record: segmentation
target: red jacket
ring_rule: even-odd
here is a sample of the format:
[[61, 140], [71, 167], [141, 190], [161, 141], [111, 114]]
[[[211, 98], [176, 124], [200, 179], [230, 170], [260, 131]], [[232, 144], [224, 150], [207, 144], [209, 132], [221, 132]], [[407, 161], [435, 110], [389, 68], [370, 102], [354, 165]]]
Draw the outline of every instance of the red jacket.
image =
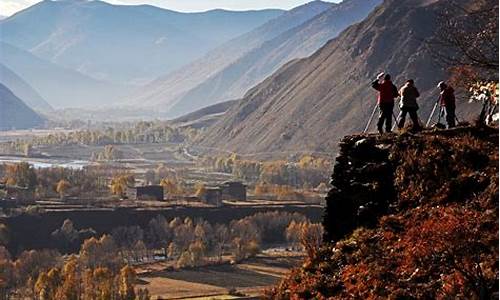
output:
[[394, 99], [398, 97], [399, 95], [397, 87], [389, 80], [385, 80], [380, 84], [377, 80], [372, 83], [372, 87], [378, 91], [379, 91], [378, 98], [378, 104], [394, 104]]
[[455, 99], [454, 90], [453, 88], [448, 86], [441, 92], [440, 96], [440, 100], [441, 106], [448, 107], [454, 107], [455, 105]]

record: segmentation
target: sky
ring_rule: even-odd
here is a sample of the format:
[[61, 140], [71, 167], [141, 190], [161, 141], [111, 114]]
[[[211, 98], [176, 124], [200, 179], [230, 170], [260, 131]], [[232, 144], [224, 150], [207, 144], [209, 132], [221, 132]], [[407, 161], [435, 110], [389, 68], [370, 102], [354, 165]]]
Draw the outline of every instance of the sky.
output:
[[[125, 4], [129, 5], [140, 4], [148, 4], [161, 7], [179, 11], [191, 12], [194, 11], [203, 11], [218, 8], [233, 10], [244, 10], [270, 8], [276, 8], [289, 9], [294, 7], [312, 1], [310, 0], [105, 0], [107, 2], [115, 4]], [[5, 16], [9, 16], [40, 1], [41, 0], [0, 0], [0, 15]], [[341, 0], [326, 0], [332, 2], [338, 2]]]

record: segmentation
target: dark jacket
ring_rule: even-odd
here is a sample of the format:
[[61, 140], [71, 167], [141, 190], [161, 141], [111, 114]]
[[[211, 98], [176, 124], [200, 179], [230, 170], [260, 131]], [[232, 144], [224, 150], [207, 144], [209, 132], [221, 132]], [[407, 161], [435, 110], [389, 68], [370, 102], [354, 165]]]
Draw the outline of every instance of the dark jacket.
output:
[[372, 88], [373, 88], [378, 91], [379, 91], [378, 96], [378, 104], [394, 104], [394, 99], [398, 97], [398, 90], [396, 86], [389, 80], [385, 80], [381, 83], [380, 84], [378, 80], [375, 80], [372, 84]]
[[440, 93], [440, 100], [441, 106], [448, 107], [455, 107], [455, 99], [454, 90], [452, 87], [448, 86]]

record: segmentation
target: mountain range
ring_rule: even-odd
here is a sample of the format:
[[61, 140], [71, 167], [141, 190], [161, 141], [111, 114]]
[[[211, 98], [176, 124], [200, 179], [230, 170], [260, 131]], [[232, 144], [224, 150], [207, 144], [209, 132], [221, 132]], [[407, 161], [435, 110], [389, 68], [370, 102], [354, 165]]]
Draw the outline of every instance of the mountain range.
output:
[[[327, 9], [333, 4], [320, 1], [314, 1], [288, 11], [253, 30], [234, 39], [227, 42], [206, 54], [201, 58], [175, 71], [160, 77], [138, 90], [128, 98], [127, 103], [133, 106], [144, 106], [155, 107], [162, 110], [167, 111], [190, 90], [201, 84], [243, 56], [252, 49], [261, 45], [266, 41], [271, 39], [292, 28], [299, 25]], [[193, 106], [194, 110], [201, 108]]]
[[30, 108], [9, 89], [4, 85], [0, 83], [0, 130], [21, 129], [26, 129], [36, 127], [42, 125], [45, 120], [41, 117]]
[[132, 103], [155, 106], [166, 111], [168, 116], [175, 117], [187, 113], [201, 107], [224, 101], [241, 98], [246, 91], [270, 75], [286, 62], [298, 58], [308, 56], [318, 49], [348, 26], [363, 19], [376, 5], [380, 4], [381, 0], [346, 0], [338, 4], [314, 1], [296, 8], [267, 23], [251, 32], [241, 37], [231, 41], [213, 51], [198, 61], [178, 71], [157, 80], [144, 88], [142, 92], [133, 98]]
[[270, 75], [286, 63], [295, 59], [309, 56], [349, 26], [364, 19], [382, 0], [344, 0], [343, 2], [333, 5], [325, 11], [300, 25], [288, 30], [248, 52], [237, 60], [192, 89], [176, 102], [170, 111], [170, 115], [178, 115], [191, 111], [193, 107], [201, 107], [215, 103], [243, 97], [247, 91]]
[[64, 1], [44, 0], [0, 22], [0, 37], [2, 41], [29, 52], [43, 59], [80, 72], [95, 79], [122, 84], [141, 84], [151, 80], [158, 76], [169, 72], [201, 56], [211, 49], [230, 39], [245, 33], [282, 14], [282, 10], [272, 9], [253, 11], [238, 11], [214, 10], [197, 13], [183, 13], [146, 5], [129, 6], [125, 5], [114, 5], [101, 1], [72, 0]]
[[438, 95], [436, 88], [437, 82], [447, 77], [444, 69], [434, 62], [424, 41], [434, 36], [438, 15], [447, 1], [443, 0], [386, 0], [363, 21], [348, 28], [337, 37], [309, 57], [290, 62], [252, 89], [215, 124], [202, 135], [198, 146], [207, 149], [218, 149], [250, 154], [273, 152], [281, 153], [303, 151], [329, 153], [335, 151], [338, 138], [349, 133], [362, 131], [369, 117], [376, 100], [376, 92], [369, 85], [380, 71], [385, 71], [394, 75], [395, 83], [400, 86], [409, 78], [414, 79], [421, 93], [419, 100], [421, 117], [426, 119]]
[[34, 109], [47, 112], [54, 110], [41, 95], [23, 79], [16, 74], [6, 66], [0, 63], [0, 83], [9, 88], [15, 95], [24, 100], [27, 105]]
[[4, 42], [0, 42], [0, 63], [7, 67], [33, 87], [52, 107], [84, 107], [101, 106], [122, 95], [126, 94], [130, 90], [124, 86], [94, 79], [79, 72], [42, 59], [27, 51], [23, 50]]

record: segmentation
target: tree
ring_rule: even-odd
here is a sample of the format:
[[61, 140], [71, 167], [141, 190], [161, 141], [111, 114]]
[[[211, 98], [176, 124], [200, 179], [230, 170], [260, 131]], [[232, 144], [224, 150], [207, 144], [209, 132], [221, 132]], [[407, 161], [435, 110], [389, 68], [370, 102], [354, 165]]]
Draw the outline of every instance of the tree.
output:
[[129, 174], [123, 174], [125, 175], [120, 175], [116, 176], [111, 180], [111, 184], [110, 186], [112, 194], [115, 195], [122, 197], [122, 198], [126, 196], [126, 192], [127, 188], [134, 185], [135, 181], [135, 179], [133, 175]]
[[92, 285], [94, 288], [93, 295], [94, 293], [95, 298], [90, 298], [93, 300], [104, 300], [116, 298], [116, 292], [114, 278], [113, 274], [109, 268], [103, 267], [99, 267], [94, 270], [92, 276], [93, 281]]
[[63, 281], [60, 292], [63, 297], [62, 299], [77, 299], [81, 296], [80, 283], [80, 275], [78, 271], [78, 262], [76, 256], [71, 256], [65, 264], [63, 268]]
[[61, 200], [64, 199], [65, 195], [67, 191], [71, 186], [71, 185], [67, 180], [61, 179], [57, 184], [56, 188], [56, 192], [59, 193]]
[[293, 220], [289, 225], [286, 230], [286, 238], [287, 240], [294, 248], [297, 247], [300, 241], [301, 225], [302, 224], [297, 223]]
[[32, 165], [25, 162], [20, 162], [22, 163], [7, 165], [6, 173], [6, 177], [9, 184], [14, 185], [14, 184], [20, 187], [25, 188], [30, 191], [34, 191], [36, 187], [37, 183], [37, 176], [35, 170]]
[[229, 232], [229, 231], [226, 225], [222, 224], [217, 224], [215, 227], [214, 233], [216, 249], [217, 256], [219, 261], [221, 261], [225, 250], [225, 246], [228, 242], [230, 237]]
[[195, 195], [199, 198], [203, 197], [206, 193], [206, 188], [204, 184], [202, 183], [197, 183], [195, 187], [196, 191]]
[[428, 41], [431, 48], [431, 52], [437, 58], [439, 62], [449, 66], [468, 66], [483, 72], [483, 75], [492, 75], [496, 77], [493, 73], [498, 73], [498, 1], [488, 0], [479, 0], [463, 4], [456, 0], [450, 0], [442, 11], [439, 17], [436, 37]]
[[202, 241], [195, 241], [189, 245], [189, 252], [191, 256], [191, 264], [194, 266], [198, 266], [202, 264], [204, 256], [205, 256], [206, 248]]
[[146, 184], [154, 184], [156, 180], [155, 172], [152, 170], [147, 170], [145, 173], [145, 180]]
[[98, 267], [104, 267], [108, 268], [112, 270], [116, 270], [124, 264], [118, 255], [117, 251], [117, 247], [112, 237], [108, 235], [103, 235], [100, 239], [92, 238], [85, 240], [81, 247], [79, 254], [83, 266], [93, 269], [95, 269]]
[[131, 267], [127, 265], [120, 270], [119, 281], [119, 295], [121, 300], [135, 300], [135, 295], [134, 284], [136, 279], [136, 275], [134, 269]]
[[24, 156], [28, 157], [31, 156], [32, 152], [32, 145], [29, 143], [25, 143], [23, 148], [23, 152]]
[[322, 243], [323, 232], [323, 228], [321, 224], [314, 224], [307, 222], [303, 222], [300, 227], [300, 240], [301, 244], [307, 253], [309, 257], [313, 258], [320, 247]]
[[452, 75], [450, 80], [456, 87], [470, 96], [472, 101], [482, 102], [482, 109], [477, 121], [480, 125], [492, 118], [498, 108], [498, 51], [498, 13], [499, 9], [498, 1], [488, 0], [471, 1], [464, 3], [457, 0], [449, 0], [439, 17], [436, 36], [428, 41], [430, 52], [439, 63], [449, 68]]
[[179, 182], [174, 178], [163, 178], [165, 179], [161, 180], [160, 185], [162, 185], [167, 194], [170, 196], [182, 195], [184, 191], [182, 186], [180, 182]]
[[156, 249], [160, 248], [164, 248], [166, 258], [168, 256], [167, 249], [167, 245], [172, 238], [172, 231], [169, 224], [166, 220], [162, 215], [158, 215], [158, 216], [154, 218], [149, 222], [148, 229], [146, 235], [146, 239], [148, 246]]

